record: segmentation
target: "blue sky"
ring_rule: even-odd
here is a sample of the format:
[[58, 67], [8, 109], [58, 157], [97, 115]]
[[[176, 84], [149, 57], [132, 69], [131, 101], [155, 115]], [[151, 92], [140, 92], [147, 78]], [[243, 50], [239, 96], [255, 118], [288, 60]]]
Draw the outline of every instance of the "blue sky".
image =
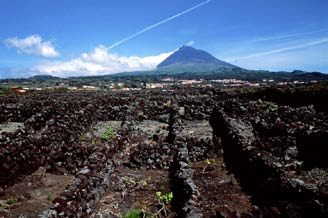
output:
[[[23, 1], [19, 0], [0, 0], [0, 77], [16, 73], [20, 76], [27, 76], [31, 74], [49, 74], [61, 76], [82, 75], [94, 75], [126, 71], [153, 69], [157, 64], [181, 45], [188, 44], [207, 51], [218, 58], [249, 69], [282, 70], [300, 70], [328, 72], [328, 0], [320, 0], [191, 0], [122, 0], [118, 1], [108, 0], [58, 0], [54, 1], [36, 0]], [[111, 46], [127, 37], [127, 40], [116, 46]]]

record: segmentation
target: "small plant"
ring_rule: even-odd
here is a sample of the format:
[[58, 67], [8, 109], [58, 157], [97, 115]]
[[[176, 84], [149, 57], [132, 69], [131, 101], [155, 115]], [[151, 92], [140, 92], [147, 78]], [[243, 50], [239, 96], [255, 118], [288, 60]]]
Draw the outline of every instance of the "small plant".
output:
[[156, 192], [156, 196], [159, 201], [162, 202], [168, 203], [172, 201], [171, 200], [173, 199], [173, 193], [171, 192], [167, 194], [162, 194], [162, 192], [160, 191], [158, 192]]
[[81, 134], [79, 138], [79, 141], [85, 141], [86, 139], [86, 135], [85, 134]]
[[107, 127], [103, 133], [102, 138], [107, 141], [110, 139], [115, 137], [116, 135], [111, 126], [110, 126], [108, 127]]
[[272, 102], [268, 101], [264, 101], [262, 105], [262, 108], [268, 112], [277, 112], [279, 108], [280, 107], [276, 104]]
[[52, 194], [49, 193], [47, 196], [47, 201], [53, 201], [54, 198], [53, 198]]
[[211, 159], [205, 159], [204, 162], [208, 165], [210, 165], [215, 162]]
[[144, 218], [149, 215], [151, 215], [147, 212], [146, 207], [142, 207], [144, 208], [140, 210], [141, 209], [131, 209], [126, 213], [123, 215], [123, 218]]
[[129, 210], [125, 215], [124, 213], [123, 218], [138, 218], [142, 217], [143, 213], [143, 211], [138, 209], [133, 209]]
[[18, 200], [14, 197], [10, 197], [12, 198], [8, 198], [5, 202], [6, 204], [11, 205], [16, 203], [17, 201]]
[[144, 187], [148, 186], [148, 184], [146, 180], [142, 180], [141, 183], [142, 186]]
[[203, 173], [206, 171], [207, 167], [208, 167], [214, 163], [214, 160], [210, 159], [206, 159], [205, 158], [204, 163], [206, 163], [206, 165], [203, 169]]
[[137, 184], [136, 180], [127, 176], [124, 176], [123, 179], [125, 182], [129, 183], [134, 186]]
[[164, 185], [160, 185], [159, 191], [162, 192], [166, 191], [165, 190], [165, 189]]
[[239, 89], [239, 93], [241, 94], [245, 94], [249, 92], [250, 91], [244, 88], [240, 88], [242, 89]]
[[173, 197], [173, 192], [172, 192], [165, 194], [164, 195], [161, 191], [157, 191], [159, 192], [156, 192], [156, 196], [159, 203], [161, 204], [161, 208], [158, 210], [157, 215], [161, 213], [161, 211], [163, 211], [165, 216], [167, 216], [167, 204], [168, 204], [172, 201]]
[[91, 143], [92, 145], [96, 145], [96, 141], [94, 140], [92, 140]]

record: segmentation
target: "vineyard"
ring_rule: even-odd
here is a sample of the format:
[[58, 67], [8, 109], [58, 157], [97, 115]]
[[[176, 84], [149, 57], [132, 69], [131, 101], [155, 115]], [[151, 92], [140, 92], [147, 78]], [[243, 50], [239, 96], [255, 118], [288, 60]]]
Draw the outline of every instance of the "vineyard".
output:
[[314, 87], [315, 91], [307, 88], [291, 90], [268, 89], [225, 92], [209, 88], [192, 88], [184, 89], [98, 92], [38, 93], [27, 95], [17, 95], [1, 96], [0, 102], [0, 217], [187, 217], [328, 217], [328, 175], [327, 166], [328, 116], [325, 101], [328, 97], [326, 90]]

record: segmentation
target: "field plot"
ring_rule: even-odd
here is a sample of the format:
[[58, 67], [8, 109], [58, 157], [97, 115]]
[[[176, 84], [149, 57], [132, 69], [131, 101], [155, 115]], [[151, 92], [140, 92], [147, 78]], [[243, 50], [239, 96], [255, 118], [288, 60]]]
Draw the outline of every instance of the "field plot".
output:
[[45, 172], [45, 169], [41, 168], [37, 170], [37, 171], [26, 177], [21, 181], [12, 186], [7, 189], [2, 197], [4, 200], [1, 201], [1, 210], [0, 214], [5, 214], [9, 217], [18, 217], [23, 214], [27, 217], [34, 217], [39, 214], [41, 214], [46, 210], [52, 208], [52, 200], [60, 195], [64, 191], [66, 186], [72, 183], [74, 176], [56, 175], [50, 174]]
[[229, 175], [223, 164], [223, 158], [217, 158], [215, 159], [207, 159], [203, 161], [195, 162], [192, 167], [195, 172], [193, 178], [196, 186], [199, 187], [200, 197], [200, 206], [203, 212], [204, 217], [231, 216], [237, 216], [250, 217], [254, 216], [252, 213], [254, 209], [251, 204], [250, 197], [243, 193], [233, 175]]
[[[161, 190], [166, 193], [170, 193], [169, 172], [165, 170], [146, 170], [122, 168], [112, 174], [111, 181], [108, 191], [100, 200], [97, 208], [94, 213], [94, 217], [101, 216], [106, 217], [120, 217], [127, 214], [132, 210], [144, 211], [149, 214], [157, 214], [160, 209], [160, 205], [155, 193]], [[169, 205], [166, 211], [171, 213]]]
[[15, 132], [15, 131], [24, 127], [24, 123], [18, 122], [7, 122], [9, 123], [1, 124], [0, 125], [0, 133], [5, 132]]
[[[244, 92], [234, 91], [224, 92], [212, 89], [187, 88], [168, 91], [147, 90], [120, 92], [92, 92], [70, 93], [42, 93], [13, 97], [7, 96], [0, 99], [0, 217], [189, 217], [325, 217], [327, 213], [327, 191], [328, 183], [326, 151], [328, 117], [323, 102], [325, 91], [312, 93], [310, 89], [304, 89], [301, 93], [279, 90], [280, 99], [270, 90], [264, 90]], [[299, 97], [304, 94], [304, 105], [298, 105], [291, 101], [289, 105], [283, 99], [293, 93]]]

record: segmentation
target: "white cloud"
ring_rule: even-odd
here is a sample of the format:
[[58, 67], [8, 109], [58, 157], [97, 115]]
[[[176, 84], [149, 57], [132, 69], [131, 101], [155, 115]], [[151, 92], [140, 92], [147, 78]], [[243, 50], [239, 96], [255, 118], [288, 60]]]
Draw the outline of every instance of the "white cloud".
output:
[[193, 41], [189, 41], [189, 43], [188, 41], [186, 45], [188, 46], [192, 46], [195, 42]]
[[7, 46], [10, 47], [17, 48], [17, 51], [20, 53], [32, 54], [47, 57], [54, 57], [59, 56], [59, 52], [56, 51], [53, 44], [49, 41], [42, 41], [42, 38], [38, 35], [32, 35], [25, 38], [16, 38], [18, 37], [9, 38], [4, 41]]
[[120, 56], [109, 52], [105, 46], [99, 45], [101, 46], [96, 47], [92, 52], [88, 53], [83, 53], [78, 57], [65, 62], [60, 61], [50, 62], [36, 66], [32, 69], [42, 74], [48, 74], [63, 77], [88, 75], [100, 75], [116, 73], [121, 72], [140, 71], [145, 70], [151, 70], [155, 69], [157, 65], [169, 56], [173, 52], [168, 52], [153, 56], [140, 57], [136, 56], [132, 56], [128, 57], [124, 56]]

